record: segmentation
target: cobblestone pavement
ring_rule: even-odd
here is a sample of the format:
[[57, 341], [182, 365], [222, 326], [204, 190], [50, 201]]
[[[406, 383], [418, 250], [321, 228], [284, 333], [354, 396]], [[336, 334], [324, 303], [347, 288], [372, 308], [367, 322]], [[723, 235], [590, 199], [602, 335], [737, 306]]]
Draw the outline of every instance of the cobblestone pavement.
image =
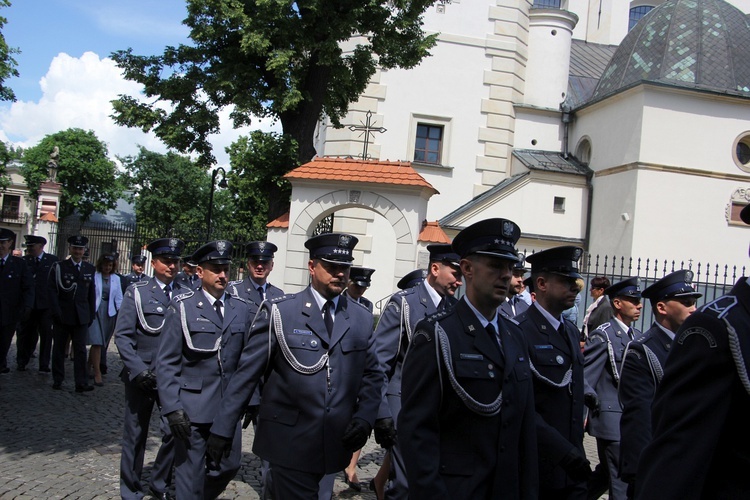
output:
[[[36, 359], [32, 360], [26, 372], [15, 371], [15, 345], [8, 356], [11, 373], [0, 376], [0, 500], [61, 499], [119, 499], [119, 467], [124, 397], [123, 385], [118, 376], [122, 365], [113, 345], [108, 354], [109, 374], [105, 376], [105, 386], [83, 394], [75, 394], [72, 378], [72, 362], [66, 362], [66, 378], [61, 391], [51, 390], [51, 376], [37, 371]], [[251, 427], [243, 432], [243, 448], [242, 467], [221, 498], [226, 499], [258, 499], [260, 491], [259, 459], [251, 452], [253, 433]], [[358, 478], [363, 483], [363, 493], [356, 493], [343, 482], [343, 473], [338, 475], [334, 489], [334, 499], [375, 499], [375, 495], [367, 490], [367, 484], [376, 473], [383, 459], [383, 451], [371, 439], [365, 447], [359, 461]], [[145, 460], [144, 477], [148, 474], [160, 442], [157, 419], [153, 417]], [[592, 464], [596, 463], [595, 441], [586, 437], [586, 449]]]

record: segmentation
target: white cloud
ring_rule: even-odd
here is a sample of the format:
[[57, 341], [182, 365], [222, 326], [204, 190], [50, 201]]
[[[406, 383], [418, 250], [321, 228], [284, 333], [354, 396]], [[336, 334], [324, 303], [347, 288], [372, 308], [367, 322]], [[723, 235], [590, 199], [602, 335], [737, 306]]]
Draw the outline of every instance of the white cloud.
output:
[[[167, 148], [152, 134], [146, 134], [139, 130], [116, 125], [110, 117], [112, 110], [110, 101], [122, 94], [138, 97], [141, 89], [140, 85], [124, 79], [111, 58], [101, 58], [93, 52], [86, 52], [79, 59], [61, 52], [52, 60], [48, 72], [39, 82], [43, 94], [39, 101], [19, 101], [0, 109], [0, 140], [27, 148], [36, 145], [44, 136], [73, 127], [94, 131], [98, 138], [107, 143], [111, 157], [136, 154], [139, 144], [153, 151], [164, 152]], [[221, 114], [221, 133], [211, 137], [218, 165], [228, 165], [229, 161], [224, 149], [240, 136], [258, 128], [280, 131], [279, 125], [273, 126], [269, 120], [257, 120], [252, 127], [234, 130], [229, 119], [230, 110], [224, 110]]]

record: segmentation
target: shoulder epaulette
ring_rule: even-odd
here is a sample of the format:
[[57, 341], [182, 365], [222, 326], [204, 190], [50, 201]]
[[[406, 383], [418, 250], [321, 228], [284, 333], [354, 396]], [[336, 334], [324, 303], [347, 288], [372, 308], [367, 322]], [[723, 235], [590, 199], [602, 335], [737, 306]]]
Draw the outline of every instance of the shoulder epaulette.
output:
[[286, 294], [279, 297], [277, 297], [270, 299], [266, 299], [266, 302], [275, 303], [283, 302], [283, 301], [294, 298], [297, 294]]
[[452, 309], [448, 310], [439, 311], [425, 318], [428, 322], [433, 323], [442, 319], [451, 314], [452, 310]]
[[724, 317], [738, 302], [737, 296], [731, 295], [725, 295], [703, 306], [700, 310], [719, 319]]
[[144, 281], [133, 282], [129, 285], [131, 285], [135, 287], [140, 287], [144, 286], [148, 284], [148, 280], [142, 280]]
[[604, 331], [605, 330], [612, 325], [611, 324], [610, 322], [605, 322], [598, 326], [594, 331], [595, 332], [600, 330]]
[[352, 302], [365, 309], [369, 312], [369, 308], [365, 304], [361, 303], [360, 302], [353, 299], [347, 302]]
[[238, 295], [229, 293], [230, 297], [234, 300], [237, 300], [243, 303], [247, 303], [247, 301], [243, 298]]
[[232, 280], [234, 281], [229, 281], [228, 285], [231, 285], [236, 286], [242, 283], [243, 280]]
[[189, 290], [184, 293], [175, 296], [172, 300], [179, 303], [191, 297], [195, 294], [195, 290]]

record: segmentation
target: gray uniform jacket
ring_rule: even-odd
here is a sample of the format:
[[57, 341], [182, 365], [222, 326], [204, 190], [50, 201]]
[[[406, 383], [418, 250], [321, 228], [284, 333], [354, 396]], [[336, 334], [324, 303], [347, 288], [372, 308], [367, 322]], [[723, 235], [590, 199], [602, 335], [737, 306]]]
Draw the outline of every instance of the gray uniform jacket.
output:
[[[397, 418], [400, 406], [393, 397], [401, 398], [402, 365], [412, 336], [419, 321], [437, 312], [437, 309], [426, 287], [430, 285], [423, 281], [414, 287], [400, 291], [392, 295], [383, 312], [375, 331], [375, 340], [377, 347], [379, 360], [386, 375], [387, 384], [383, 387], [381, 403], [377, 418]], [[446, 299], [446, 310], [452, 308], [458, 300], [449, 295]], [[399, 406], [393, 409], [392, 405]], [[389, 405], [389, 395], [391, 400]]]
[[[130, 381], [147, 369], [155, 370], [155, 363], [161, 334], [169, 304], [169, 299], [153, 277], [147, 280], [134, 283], [126, 289], [121, 307], [118, 313], [114, 334], [114, 339], [123, 363], [123, 371], [119, 374], [124, 383]], [[176, 296], [189, 290], [177, 284], [173, 284], [172, 297]]]
[[358, 302], [365, 307], [372, 313], [374, 310], [374, 305], [370, 300], [363, 296], [359, 298], [359, 300], [354, 299], [349, 296], [347, 291], [346, 290], [342, 293], [351, 301]]
[[[240, 298], [225, 293], [223, 297], [224, 306], [223, 321], [218, 316], [213, 306], [202, 291], [189, 291], [175, 298], [170, 302], [156, 360], [157, 385], [163, 416], [180, 409], [185, 411], [191, 423], [208, 424], [213, 422], [232, 376], [236, 373], [241, 353], [247, 343], [247, 333], [252, 319], [248, 305]], [[226, 435], [234, 436], [233, 430]]]
[[[590, 333], [584, 348], [584, 375], [586, 383], [586, 393], [593, 392], [598, 397], [600, 405], [600, 413], [596, 416], [589, 414], [587, 430], [590, 435], [595, 437], [613, 441], [620, 441], [620, 418], [622, 411], [618, 397], [618, 389], [622, 360], [627, 346], [632, 339], [627, 332], [622, 329], [613, 318], [610, 322], [606, 322]], [[634, 329], [634, 336], [641, 334]]]
[[[251, 309], [252, 314], [256, 314], [263, 300], [261, 298], [259, 293], [248, 277], [242, 280], [233, 281], [229, 283], [228, 291], [242, 298], [247, 302]], [[269, 283], [268, 283], [265, 290], [266, 300], [272, 299], [283, 296], [285, 292]]]
[[660, 327], [655, 324], [648, 330], [628, 345], [622, 364], [618, 394], [622, 409], [620, 425], [620, 476], [626, 482], [634, 481], [641, 453], [652, 438], [651, 417], [651, 407], [656, 390], [663, 376], [663, 369], [673, 341]]
[[[329, 337], [321, 312], [309, 287], [302, 292], [264, 302], [253, 323], [249, 341], [242, 355], [240, 365], [230, 384], [211, 431], [219, 436], [230, 437], [260, 378], [266, 375], [253, 452], [270, 463], [305, 472], [323, 474], [341, 471], [350, 461], [352, 453], [344, 448], [341, 439], [348, 424], [354, 416], [374, 425], [384, 377], [378, 363], [373, 340], [372, 316], [367, 309], [340, 296], [336, 310], [333, 331]], [[300, 370], [294, 363], [310, 367], [324, 361], [323, 355], [328, 355], [328, 362], [309, 370]], [[274, 310], [279, 313], [280, 323], [271, 317]], [[289, 350], [280, 348], [279, 336]]]
[[[502, 349], [495, 335], [490, 334], [462, 298], [451, 311], [438, 313], [419, 323], [404, 363], [403, 382], [403, 407], [399, 417], [399, 440], [408, 476], [410, 499], [493, 499], [536, 499], [538, 495], [538, 475], [533, 384], [528, 362], [526, 340], [516, 323], [503, 317], [498, 318]], [[474, 400], [488, 407], [502, 393], [502, 405], [496, 414], [479, 414], [467, 406], [467, 397], [459, 393], [450, 379], [449, 369], [454, 373], [456, 384]], [[450, 346], [450, 362], [446, 363], [442, 349], [437, 348], [438, 324]]]

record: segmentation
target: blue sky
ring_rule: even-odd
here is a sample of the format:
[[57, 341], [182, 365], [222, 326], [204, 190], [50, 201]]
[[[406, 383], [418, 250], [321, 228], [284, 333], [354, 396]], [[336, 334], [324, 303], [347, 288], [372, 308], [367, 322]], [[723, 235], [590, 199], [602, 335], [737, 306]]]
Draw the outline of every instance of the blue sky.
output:
[[[112, 156], [136, 154], [138, 144], [157, 151], [166, 151], [160, 141], [151, 135], [115, 125], [109, 117], [112, 112], [109, 102], [119, 94], [138, 95], [140, 87], [132, 82], [125, 81], [109, 56], [113, 51], [130, 48], [138, 55], [159, 55], [166, 46], [189, 42], [189, 29], [181, 23], [186, 16], [185, 0], [11, 0], [11, 7], [0, 9], [0, 14], [8, 19], [3, 31], [8, 45], [20, 49], [21, 53], [16, 55], [20, 77], [10, 79], [6, 82], [16, 93], [17, 103], [0, 103], [0, 140], [25, 147], [34, 146], [46, 135], [73, 127], [94, 131], [101, 140], [107, 143]], [[240, 135], [257, 128], [269, 129], [270, 124], [257, 122], [255, 126], [238, 131], [231, 129], [228, 110], [222, 116], [222, 132], [212, 141], [219, 164], [226, 165], [228, 160], [223, 150]]]

